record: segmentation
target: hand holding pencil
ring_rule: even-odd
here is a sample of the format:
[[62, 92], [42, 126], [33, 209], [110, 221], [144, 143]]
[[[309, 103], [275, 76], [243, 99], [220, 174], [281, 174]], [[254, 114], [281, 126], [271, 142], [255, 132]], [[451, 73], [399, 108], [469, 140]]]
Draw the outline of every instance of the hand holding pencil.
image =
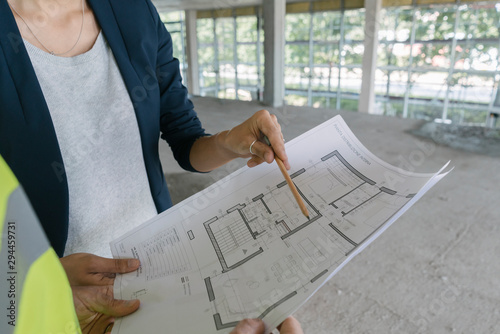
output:
[[[296, 201], [305, 217], [309, 218], [310, 219], [308, 210], [307, 209], [294, 183], [289, 175], [287, 170], [282, 160], [275, 154], [275, 160], [280, 170], [285, 178], [288, 185]], [[267, 136], [264, 136], [264, 139], [267, 144], [267, 145], [271, 146], [271, 144]]]

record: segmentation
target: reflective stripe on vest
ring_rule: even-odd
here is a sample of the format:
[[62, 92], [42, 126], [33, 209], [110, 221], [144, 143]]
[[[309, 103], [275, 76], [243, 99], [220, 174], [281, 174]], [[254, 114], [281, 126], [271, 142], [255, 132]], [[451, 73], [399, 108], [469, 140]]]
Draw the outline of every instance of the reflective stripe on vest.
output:
[[57, 256], [50, 246], [34, 212], [30, 205], [24, 192], [4, 160], [0, 156], [0, 229], [2, 233], [0, 244], [0, 309], [4, 314], [0, 314], [0, 334], [32, 334], [68, 334], [81, 333], [74, 309], [71, 289], [65, 273]]

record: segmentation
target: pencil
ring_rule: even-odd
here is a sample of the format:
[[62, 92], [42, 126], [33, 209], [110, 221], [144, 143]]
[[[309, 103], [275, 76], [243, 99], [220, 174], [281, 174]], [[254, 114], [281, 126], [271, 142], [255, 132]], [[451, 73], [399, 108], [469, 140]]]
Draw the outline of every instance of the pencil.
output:
[[[287, 170], [286, 169], [282, 160], [275, 154], [275, 160], [289, 187], [300, 209], [304, 216], [308, 218], [308, 220], [310, 219], [308, 210], [307, 209], [294, 183], [290, 177]], [[265, 135], [264, 139], [266, 143], [270, 146], [271, 146], [269, 139]]]

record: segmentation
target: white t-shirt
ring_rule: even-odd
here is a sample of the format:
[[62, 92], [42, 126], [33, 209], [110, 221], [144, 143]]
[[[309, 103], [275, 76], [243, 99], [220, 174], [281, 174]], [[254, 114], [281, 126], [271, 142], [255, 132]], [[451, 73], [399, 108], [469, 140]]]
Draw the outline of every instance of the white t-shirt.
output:
[[138, 124], [132, 103], [111, 50], [101, 31], [92, 49], [85, 53], [74, 57], [60, 57], [51, 55], [24, 41], [50, 112], [59, 144], [65, 168], [69, 191], [69, 235], [65, 251], [65, 255], [77, 252], [86, 252], [107, 257], [111, 256], [109, 242], [141, 223], [155, 216], [157, 212], [152, 196], [145, 167]]

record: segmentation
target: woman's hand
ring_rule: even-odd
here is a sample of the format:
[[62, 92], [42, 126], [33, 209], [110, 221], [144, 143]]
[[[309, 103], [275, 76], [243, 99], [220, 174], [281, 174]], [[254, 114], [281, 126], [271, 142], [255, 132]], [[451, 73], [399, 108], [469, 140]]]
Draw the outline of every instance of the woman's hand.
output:
[[[201, 138], [195, 142], [191, 150], [190, 156], [191, 164], [196, 170], [204, 172], [212, 170], [236, 158], [251, 158], [246, 164], [250, 167], [254, 167], [264, 162], [273, 163], [276, 154], [283, 162], [286, 168], [291, 169], [285, 149], [283, 136], [276, 116], [271, 114], [265, 110], [261, 110], [256, 113], [246, 121], [230, 130], [221, 132], [214, 136]], [[264, 142], [264, 136], [267, 136], [271, 144], [272, 148]]]
[[[227, 149], [236, 153], [239, 157], [246, 158], [252, 158], [246, 163], [250, 167], [254, 167], [264, 162], [273, 163], [275, 153], [284, 163], [288, 170], [290, 168], [284, 145], [284, 139], [281, 131], [281, 127], [276, 116], [271, 114], [266, 110], [261, 110], [246, 121], [225, 133], [220, 134], [225, 135], [224, 142]], [[263, 139], [266, 135], [271, 143], [272, 148], [265, 143]], [[250, 153], [250, 146], [253, 147]]]

